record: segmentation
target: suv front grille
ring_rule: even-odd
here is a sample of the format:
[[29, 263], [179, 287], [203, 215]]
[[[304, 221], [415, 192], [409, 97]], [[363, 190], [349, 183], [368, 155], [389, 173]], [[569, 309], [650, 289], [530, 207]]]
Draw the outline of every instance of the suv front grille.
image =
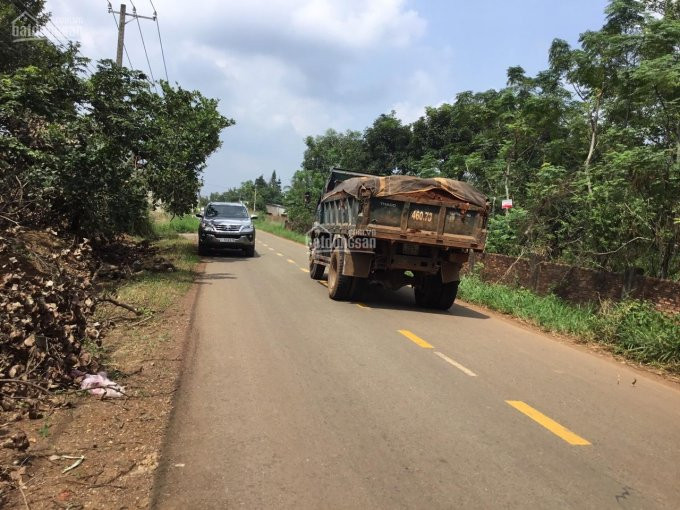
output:
[[238, 232], [240, 229], [240, 225], [215, 225], [215, 230], [219, 231], [234, 232]]

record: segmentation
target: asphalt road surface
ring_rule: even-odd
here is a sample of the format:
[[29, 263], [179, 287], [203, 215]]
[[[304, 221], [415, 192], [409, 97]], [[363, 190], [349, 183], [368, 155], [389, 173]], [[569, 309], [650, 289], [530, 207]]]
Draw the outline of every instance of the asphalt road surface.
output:
[[593, 508], [680, 508], [680, 392], [678, 387], [581, 348], [529, 330], [510, 321], [457, 304], [447, 313], [422, 311], [415, 306], [410, 288], [396, 293], [374, 290], [360, 303], [330, 301], [324, 285], [309, 278], [305, 247], [258, 231], [257, 257], [248, 259], [237, 255], [208, 256], [195, 310], [194, 330], [156, 484], [155, 505], [159, 509], [260, 508], [322, 509], [423, 508]]

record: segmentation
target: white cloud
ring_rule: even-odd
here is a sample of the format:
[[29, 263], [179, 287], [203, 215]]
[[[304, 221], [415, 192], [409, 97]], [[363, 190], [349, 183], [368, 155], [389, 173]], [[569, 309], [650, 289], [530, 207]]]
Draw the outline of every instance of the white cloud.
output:
[[[378, 44], [402, 46], [422, 35], [427, 23], [414, 10], [405, 8], [405, 0], [225, 0], [204, 0], [192, 12], [192, 16], [187, 16], [182, 3], [169, 1], [172, 17], [185, 27], [191, 27], [191, 32], [196, 34], [196, 29], [211, 32], [214, 26], [218, 26], [227, 39], [232, 32], [241, 36], [247, 32], [251, 37], [263, 35], [266, 41], [273, 39], [303, 41], [307, 43], [351, 49], [367, 48]], [[242, 43], [246, 43], [248, 38], [244, 36]]]
[[414, 10], [404, 10], [404, 0], [388, 0], [331, 2], [327, 0], [299, 2], [298, 8], [293, 10], [292, 15], [293, 26], [298, 30], [315, 38], [351, 48], [365, 48], [382, 43], [403, 46], [421, 35], [425, 28], [425, 22]]
[[424, 114], [426, 105], [431, 105], [433, 100], [437, 95], [439, 90], [434, 76], [422, 69], [416, 69], [404, 83], [408, 89], [408, 99], [398, 101], [391, 107], [395, 111], [398, 117], [405, 123], [410, 123], [416, 120]]
[[[237, 126], [224, 130], [224, 149], [211, 158], [206, 173], [206, 184], [232, 185], [276, 168], [286, 179], [302, 160], [304, 137], [321, 133], [330, 127], [340, 130], [365, 128], [377, 114], [391, 110], [389, 105], [399, 99], [405, 105], [427, 104], [427, 98], [433, 94], [431, 79], [425, 69], [410, 70], [403, 57], [425, 34], [426, 21], [403, 0], [203, 0], [190, 6], [178, 0], [156, 1], [171, 81], [220, 99], [220, 111], [237, 121]], [[116, 29], [104, 1], [78, 0], [47, 0], [46, 8], [56, 17], [73, 16], [83, 18], [80, 40], [83, 54], [98, 59], [115, 57]], [[153, 21], [140, 20], [155, 77], [164, 76], [156, 31]], [[147, 65], [136, 22], [127, 25], [126, 44], [133, 66], [146, 70]], [[152, 11], [148, 0], [134, 0], [140, 14], [150, 15]], [[402, 74], [410, 76], [406, 87], [396, 78]], [[114, 9], [118, 10], [119, 1], [112, 1]]]

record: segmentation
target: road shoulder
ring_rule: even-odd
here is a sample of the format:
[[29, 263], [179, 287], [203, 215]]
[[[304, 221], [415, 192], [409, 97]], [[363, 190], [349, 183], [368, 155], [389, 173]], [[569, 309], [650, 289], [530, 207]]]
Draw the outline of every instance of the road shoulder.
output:
[[181, 277], [183, 281], [165, 295], [153, 295], [154, 287], [145, 290], [159, 303], [154, 314], [134, 325], [124, 322], [106, 335], [108, 376], [125, 387], [126, 398], [100, 400], [97, 396], [74, 394], [62, 408], [50, 409], [40, 419], [19, 422], [30, 442], [23, 478], [19, 481], [23, 494], [16, 490], [9, 494], [8, 507], [22, 508], [146, 508], [150, 506], [155, 472], [159, 464], [160, 453], [185, 357], [189, 347], [191, 323], [200, 285], [195, 276], [203, 271], [204, 264], [199, 263]]

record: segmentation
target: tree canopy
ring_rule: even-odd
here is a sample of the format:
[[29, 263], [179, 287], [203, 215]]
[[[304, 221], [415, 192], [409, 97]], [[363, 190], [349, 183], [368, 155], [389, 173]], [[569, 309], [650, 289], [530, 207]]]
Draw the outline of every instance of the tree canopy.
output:
[[[220, 146], [219, 132], [235, 122], [219, 114], [216, 100], [165, 82], [160, 83], [161, 92], [157, 94], [143, 72], [120, 67], [108, 60], [98, 62], [94, 73], [88, 76], [85, 66], [90, 62], [80, 55], [76, 45], [61, 49], [42, 39], [13, 44], [9, 39], [10, 24], [20, 13], [12, 3], [0, 5], [0, 175], [0, 225], [49, 226], [87, 236], [108, 236], [126, 232], [134, 233], [144, 229], [150, 205], [160, 204], [172, 214], [184, 214], [195, 206], [202, 181], [201, 176], [207, 157]], [[39, 23], [47, 23], [42, 1], [25, 1]]]

